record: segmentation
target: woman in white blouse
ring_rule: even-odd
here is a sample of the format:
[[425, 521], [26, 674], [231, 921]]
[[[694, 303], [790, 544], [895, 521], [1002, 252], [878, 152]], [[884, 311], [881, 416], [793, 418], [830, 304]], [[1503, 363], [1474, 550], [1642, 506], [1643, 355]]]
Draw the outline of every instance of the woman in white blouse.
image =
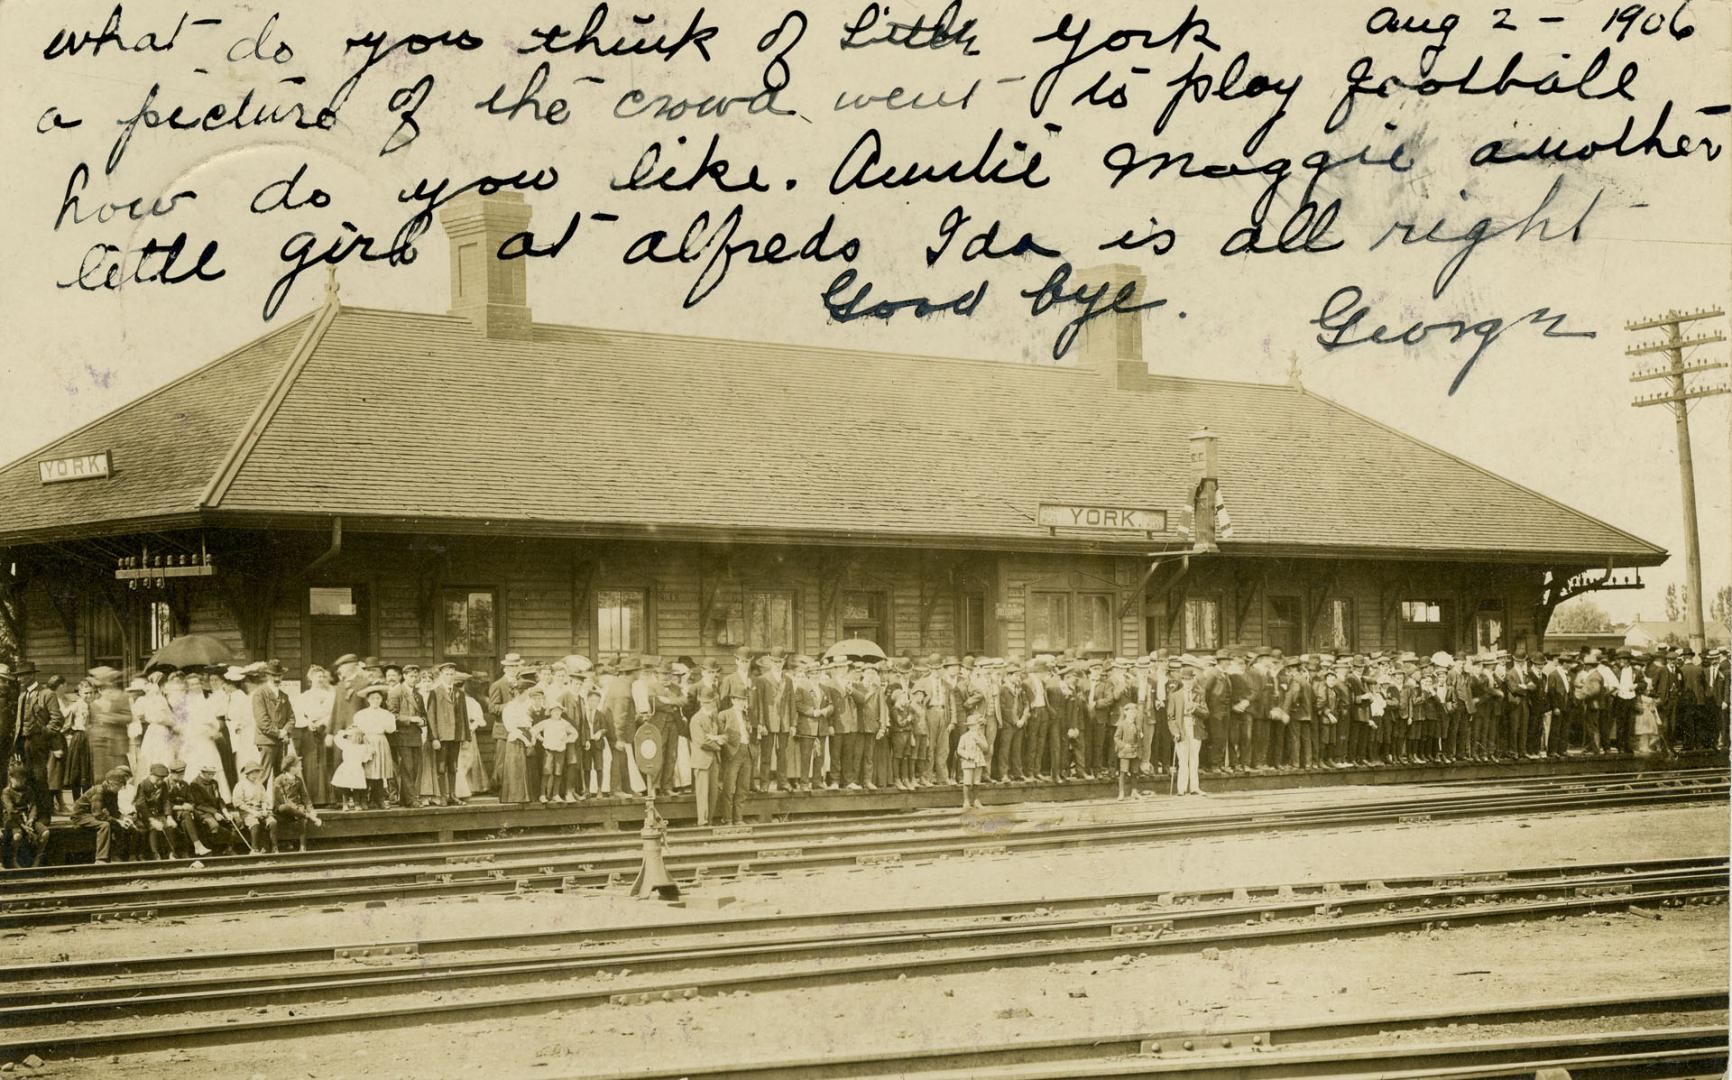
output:
[[293, 740], [297, 755], [301, 759], [303, 780], [309, 803], [315, 807], [330, 805], [332, 800], [329, 778], [331, 770], [327, 744], [335, 697], [329, 672], [315, 664], [307, 670], [307, 686], [295, 700], [295, 726]]

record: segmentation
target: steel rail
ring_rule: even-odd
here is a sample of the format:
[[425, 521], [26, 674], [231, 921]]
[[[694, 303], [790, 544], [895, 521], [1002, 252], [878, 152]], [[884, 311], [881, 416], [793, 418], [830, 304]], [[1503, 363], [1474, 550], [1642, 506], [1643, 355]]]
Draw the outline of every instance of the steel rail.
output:
[[[691, 948], [704, 950], [711, 966], [760, 962], [760, 950], [773, 945], [777, 960], [818, 957], [847, 958], [919, 951], [946, 944], [967, 945], [1116, 937], [1132, 942], [1140, 934], [1191, 931], [1314, 917], [1393, 912], [1397, 909], [1433, 908], [1444, 924], [1453, 906], [1515, 899], [1544, 901], [1549, 894], [1622, 896], [1624, 903], [1656, 892], [1674, 896], [1683, 889], [1725, 887], [1728, 869], [1723, 861], [1714, 866], [1649, 873], [1586, 874], [1528, 882], [1378, 891], [1353, 897], [1271, 900], [1254, 905], [1205, 910], [1172, 907], [1157, 913], [1110, 912], [1071, 919], [1048, 918], [1011, 924], [959, 924], [948, 916], [898, 920], [902, 924], [868, 932], [838, 933], [836, 928], [802, 934], [778, 924], [752, 937], [686, 947], [679, 961], [689, 961]], [[667, 967], [656, 956], [670, 946], [660, 940], [650, 953], [619, 945], [586, 949], [575, 959], [566, 948], [556, 955], [504, 958], [496, 956], [431, 963], [419, 955], [402, 956], [409, 963], [356, 969], [176, 979], [172, 986], [133, 991], [116, 988], [111, 981], [75, 986], [41, 987], [0, 993], [0, 1020], [10, 1025], [84, 1021], [112, 1012], [134, 1016], [242, 1001], [248, 1007], [322, 1001], [335, 992], [347, 997], [419, 989], [431, 983], [495, 985], [627, 965], [637, 972]], [[704, 937], [740, 932], [739, 928], [702, 928]], [[397, 954], [382, 950], [373, 955], [392, 960]]]
[[[892, 836], [827, 842], [807, 847], [778, 848], [750, 842], [730, 848], [671, 853], [667, 860], [670, 871], [736, 874], [810, 868], [945, 854], [999, 854], [1027, 850], [1233, 833], [1440, 820], [1516, 811], [1531, 813], [1660, 805], [1727, 796], [1726, 782], [1710, 785], [1641, 787], [1620, 784], [1604, 791], [1571, 791], [1528, 797], [1497, 794], [1465, 799], [1416, 813], [1410, 803], [1388, 805], [1371, 802], [1193, 818], [1136, 819], [1116, 822], [1051, 825], [1026, 832], [985, 835], [959, 832], [935, 837]], [[234, 911], [352, 901], [505, 893], [604, 885], [639, 866], [636, 853], [581, 855], [424, 872], [406, 869], [339, 876], [314, 875], [234, 883], [219, 881], [136, 892], [120, 903], [91, 903], [89, 894], [16, 894], [0, 902], [0, 927]]]
[[[200, 890], [225, 877], [225, 870], [240, 878], [259, 872], [255, 867], [207, 864], [195, 869], [185, 862], [164, 866], [147, 863], [108, 868], [101, 885], [148, 886], [151, 897], [162, 898], [171, 894], [158, 884], [186, 880], [196, 881]], [[1483, 804], [1486, 800], [1522, 798], [1522, 792], [1496, 789], [1472, 795], [1468, 800], [1446, 795], [1388, 800], [1354, 800], [1297, 808], [1248, 808], [1239, 815], [1308, 813], [1352, 813], [1363, 806], [1392, 811], [1405, 810], [1418, 814], [1434, 809]], [[925, 831], [966, 830], [990, 834], [1022, 819], [995, 814], [971, 818], [951, 815], [886, 824], [882, 821], [848, 830], [871, 836]], [[1585, 794], [1590, 791], [1617, 793], [1714, 790], [1729, 783], [1723, 770], [1718, 775], [1687, 780], [1669, 778], [1586, 786], [1575, 782], [1550, 786], [1553, 795]], [[618, 851], [636, 853], [642, 843], [634, 834], [614, 837], [587, 837], [574, 846], [569, 840], [530, 851], [505, 849], [505, 854], [569, 854], [577, 846], [579, 857], [596, 852]], [[90, 891], [89, 879], [80, 876], [61, 889], [59, 881], [0, 900], [0, 912], [40, 903], [50, 904], [79, 890]], [[342, 863], [295, 866], [305, 877], [325, 874], [348, 865], [359, 865], [359, 874], [346, 876], [352, 882], [365, 873], [383, 871], [378, 861], [347, 856]], [[786, 837], [787, 832], [753, 831], [697, 837], [698, 843], [725, 844]], [[1152, 821], [1211, 820], [1210, 816], [1170, 818], [1164, 815], [1156, 819], [1140, 816], [1115, 822], [1070, 824], [1067, 828], [1098, 828]], [[497, 852], [489, 852], [475, 860], [450, 856], [430, 865], [468, 867], [498, 865]], [[841, 834], [833, 830], [803, 826], [805, 832], [824, 837]], [[1031, 829], [1044, 825], [1042, 814], [1027, 819]], [[246, 884], [270, 886], [268, 879]], [[530, 859], [515, 865], [532, 865]]]
[[[768, 915], [724, 915], [696, 921], [635, 923], [511, 933], [350, 942], [327, 945], [155, 955], [11, 966], [6, 971], [11, 984], [53, 980], [58, 984], [77, 979], [109, 980], [154, 973], [188, 975], [200, 970], [304, 964], [385, 956], [432, 956], [492, 950], [563, 946], [592, 946], [599, 943], [644, 940], [661, 941], [671, 937], [775, 931], [780, 932], [922, 920], [1006, 920], [1033, 915], [1150, 905], [1171, 906], [1307, 897], [1330, 898], [1362, 893], [1613, 876], [1637, 878], [1685, 872], [1726, 870], [1726, 857], [1688, 857], [1456, 871], [1350, 880], [1321, 880], [1286, 884], [1014, 898], [967, 903]], [[0, 1002], [13, 1002], [18, 991], [0, 991]]]
[[[525, 1009], [584, 1007], [688, 999], [719, 991], [759, 990], [944, 974], [1134, 953], [1146, 955], [1368, 936], [1450, 926], [1546, 918], [1628, 907], [1631, 894], [1590, 887], [1586, 895], [1513, 903], [1502, 900], [1348, 918], [1331, 914], [1324, 922], [1289, 925], [1248, 920], [1249, 910], [1240, 910], [1233, 925], [1209, 930], [1221, 913], [1200, 912], [1097, 919], [1086, 937], [1056, 941], [1051, 926], [1036, 945], [1017, 927], [876, 934], [850, 945], [847, 936], [831, 936], [816, 944], [808, 941], [744, 943], [614, 952], [515, 964], [504, 962], [482, 972], [530, 978], [537, 986], [525, 993], [467, 1001], [431, 1001], [352, 1008], [349, 997], [382, 983], [354, 976], [299, 983], [289, 992], [343, 1008], [341, 1013], [230, 1017], [220, 1023], [179, 1023], [169, 1028], [98, 1029], [95, 1022], [58, 1024], [53, 1006], [18, 1012], [51, 1027], [26, 1033], [14, 1022], [0, 1047], [0, 1055], [229, 1042], [279, 1038], [288, 1033], [363, 1030], [453, 1017], [521, 1016]], [[1726, 895], [1726, 875], [1721, 871], [1692, 883], [1681, 880], [1641, 895], [1649, 902], [1673, 906]], [[392, 973], [398, 995], [450, 986], [449, 972]], [[628, 971], [674, 969], [672, 979], [620, 985], [600, 978], [570, 979], [616, 968]], [[249, 1002], [218, 991], [157, 995], [154, 1002], [177, 1011], [215, 997], [235, 1007]], [[835, 956], [859, 951], [867, 958], [838, 967]], [[1186, 919], [1203, 923], [1202, 932], [1177, 936]], [[142, 998], [104, 1003], [108, 1008], [136, 1009]], [[689, 969], [719, 966], [725, 970], [693, 975]], [[566, 976], [567, 984], [548, 988], [548, 978]], [[1301, 904], [1314, 915], [1328, 914], [1313, 905]], [[968, 951], [931, 954], [945, 946]], [[996, 937], [1018, 939], [986, 944]]]
[[[1331, 1049], [1349, 1040], [1407, 1035], [1473, 1023], [1479, 1028], [1678, 1016], [1726, 1011], [1729, 1002], [1724, 986], [1640, 996], [1570, 998], [1547, 1002], [1510, 1002], [1471, 1010], [1420, 1010], [1351, 1018], [1328, 1015], [1264, 1025], [1244, 1024], [1198, 1031], [1101, 1030], [1065, 1037], [901, 1050], [881, 1049], [869, 1054], [828, 1054], [775, 1059], [728, 1061], [599, 1073], [585, 1071], [585, 1080], [668, 1080], [696, 1076], [759, 1080], [822, 1077], [828, 1080], [933, 1074], [1000, 1075], [1008, 1066], [1039, 1068], [1061, 1062], [1073, 1069], [1088, 1060], [1111, 1068], [1132, 1067], [1120, 1075], [1137, 1075], [1136, 1066], [1154, 1073], [1193, 1070], [1202, 1075], [1268, 1065], [1275, 1071], [1332, 1060]], [[1699, 1025], [1682, 1033], [1685, 1041], [1708, 1043], [1717, 1035], [1720, 1055], [1725, 1056], [1725, 1026]], [[1576, 1034], [1565, 1047], [1593, 1042], [1597, 1036]], [[1487, 1045], [1485, 1033], [1466, 1045]], [[1490, 1075], [1510, 1075], [1504, 1064]], [[1448, 1075], [1464, 1077], [1480, 1073], [1451, 1071]], [[1602, 1052], [1575, 1059], [1606, 1058]], [[1389, 1070], [1387, 1056], [1377, 1064]], [[1679, 1028], [1657, 1029], [1679, 1034]], [[1346, 1064], [1345, 1055], [1332, 1059]]]
[[[230, 854], [200, 857], [201, 868], [193, 870], [188, 859], [167, 863], [77, 864], [30, 868], [8, 872], [7, 880], [18, 883], [102, 882], [107, 883], [162, 880], [172, 877], [252, 873], [281, 868], [320, 872], [347, 867], [373, 868], [396, 859], [465, 861], [467, 855], [484, 860], [503, 854], [567, 853], [575, 846], [585, 850], [636, 849], [641, 843], [635, 833], [552, 825], [567, 830], [474, 840], [361, 846], [300, 852]], [[893, 829], [912, 831], [958, 827], [972, 819], [959, 812], [917, 810], [728, 826], [724, 825], [670, 827], [668, 842], [710, 842], [746, 838], [844, 835]], [[1478, 787], [1513, 792], [1527, 790], [1571, 790], [1586, 785], [1688, 783], [1727, 778], [1725, 767], [1537, 777], [1519, 777], [1426, 782], [1423, 788]], [[989, 817], [1010, 813], [1035, 817], [1048, 810], [1055, 816], [1087, 802], [1012, 803], [991, 808]], [[1456, 798], [1451, 793], [1409, 795], [1413, 804]], [[1278, 792], [1247, 792], [1249, 798]]]

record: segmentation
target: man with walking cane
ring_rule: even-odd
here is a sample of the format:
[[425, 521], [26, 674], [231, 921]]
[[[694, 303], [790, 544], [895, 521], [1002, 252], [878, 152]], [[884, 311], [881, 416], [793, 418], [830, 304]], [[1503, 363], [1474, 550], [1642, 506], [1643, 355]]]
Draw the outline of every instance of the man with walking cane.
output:
[[1174, 778], [1172, 790], [1175, 795], [1202, 795], [1198, 776], [1200, 752], [1206, 724], [1210, 714], [1208, 704], [1198, 687], [1197, 675], [1204, 665], [1198, 658], [1187, 654], [1181, 658], [1181, 681], [1168, 687], [1166, 723], [1174, 743]]

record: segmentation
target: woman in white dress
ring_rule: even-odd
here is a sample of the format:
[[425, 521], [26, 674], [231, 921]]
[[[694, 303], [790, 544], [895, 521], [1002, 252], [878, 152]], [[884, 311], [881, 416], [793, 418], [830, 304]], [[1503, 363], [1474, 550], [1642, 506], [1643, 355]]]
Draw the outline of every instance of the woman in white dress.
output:
[[226, 711], [228, 736], [237, 772], [260, 760], [254, 737], [255, 731], [251, 693], [258, 685], [262, 672], [262, 665], [251, 665], [241, 672], [242, 678], [234, 684], [230, 692]]
[[202, 767], [209, 766], [214, 769], [219, 791], [225, 801], [230, 797], [231, 790], [224, 768], [218, 737], [222, 726], [221, 703], [211, 696], [201, 693], [188, 693], [185, 699], [184, 719], [180, 731], [179, 760], [186, 765], [186, 775], [197, 776]]
[[[169, 693], [165, 693], [163, 675], [155, 671], [147, 678], [147, 685], [135, 707], [135, 714], [143, 726], [137, 757], [136, 775], [143, 776], [155, 764], [169, 765], [179, 758], [179, 726], [185, 703], [185, 679], [177, 676], [169, 684]], [[181, 717], [175, 714], [175, 704], [181, 706]], [[171, 700], [170, 693], [177, 695]]]
[[468, 693], [466, 688], [465, 696], [467, 723], [464, 730], [465, 740], [460, 750], [456, 782], [456, 795], [460, 799], [487, 792], [491, 785], [484, 762], [480, 758], [477, 733], [488, 726], [484, 710], [473, 694]]

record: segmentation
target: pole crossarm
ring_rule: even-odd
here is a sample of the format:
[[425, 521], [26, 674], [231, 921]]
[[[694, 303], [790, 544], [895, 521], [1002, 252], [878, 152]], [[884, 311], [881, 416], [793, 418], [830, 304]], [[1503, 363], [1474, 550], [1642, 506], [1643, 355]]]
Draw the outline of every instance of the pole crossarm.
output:
[[1706, 308], [1688, 312], [1669, 312], [1664, 316], [1625, 324], [1626, 331], [1635, 332], [1659, 327], [1724, 316], [1724, 310], [1717, 308]]
[[1636, 408], [1662, 404], [1675, 405], [1691, 399], [1715, 396], [1732, 392], [1732, 386], [1721, 385], [1717, 386], [1696, 388], [1679, 393], [1665, 393], [1636, 398], [1632, 403]]
[[1727, 341], [1723, 332], [1717, 332], [1711, 335], [1704, 335], [1693, 338], [1681, 338], [1676, 342], [1664, 342], [1645, 346], [1626, 348], [1625, 355], [1633, 357], [1657, 353], [1670, 353], [1676, 349], [1687, 348]]
[[1729, 366], [1725, 361], [1702, 361], [1685, 365], [1676, 371], [1670, 367], [1662, 367], [1639, 370], [1629, 377], [1629, 381], [1635, 382], [1659, 378], [1668, 378], [1676, 374], [1690, 374], [1698, 372], [1725, 368]]

